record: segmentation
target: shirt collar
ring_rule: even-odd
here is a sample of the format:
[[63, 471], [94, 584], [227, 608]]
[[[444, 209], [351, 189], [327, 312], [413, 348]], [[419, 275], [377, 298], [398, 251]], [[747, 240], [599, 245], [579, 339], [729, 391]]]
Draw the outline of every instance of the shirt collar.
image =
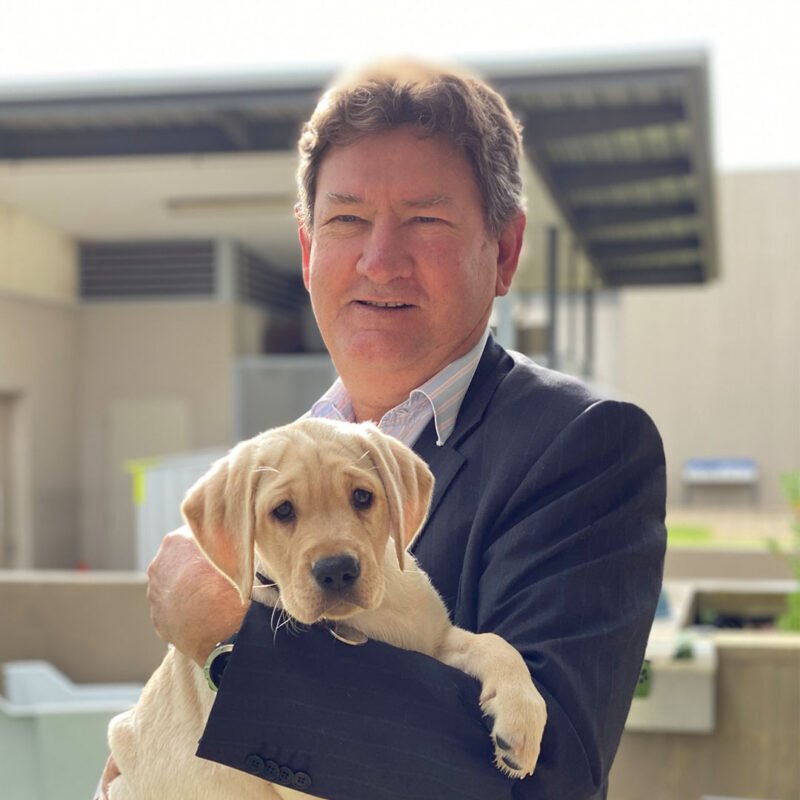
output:
[[432, 407], [437, 436], [437, 445], [442, 446], [453, 432], [460, 408], [478, 365], [489, 335], [488, 327], [477, 343], [468, 353], [452, 362], [421, 386], [411, 392], [410, 398], [421, 395], [425, 396]]
[[[429, 408], [432, 414], [437, 435], [437, 445], [441, 446], [446, 442], [454, 430], [458, 413], [488, 340], [489, 332], [488, 327], [475, 346], [464, 355], [449, 364], [422, 385], [411, 391], [407, 400], [389, 411], [387, 415], [391, 414], [402, 406], [410, 408], [419, 408], [421, 403]], [[314, 417], [325, 417], [354, 422], [355, 417], [350, 396], [341, 379], [337, 378], [335, 382], [311, 408], [310, 415]]]

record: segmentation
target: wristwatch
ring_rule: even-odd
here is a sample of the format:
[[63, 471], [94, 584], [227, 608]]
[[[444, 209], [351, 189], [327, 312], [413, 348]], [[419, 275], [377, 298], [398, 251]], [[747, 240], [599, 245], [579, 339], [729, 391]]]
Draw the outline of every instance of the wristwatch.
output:
[[210, 688], [213, 692], [217, 692], [219, 688], [221, 680], [234, 646], [236, 636], [235, 634], [227, 640], [218, 644], [211, 652], [206, 660], [203, 670], [207, 682]]

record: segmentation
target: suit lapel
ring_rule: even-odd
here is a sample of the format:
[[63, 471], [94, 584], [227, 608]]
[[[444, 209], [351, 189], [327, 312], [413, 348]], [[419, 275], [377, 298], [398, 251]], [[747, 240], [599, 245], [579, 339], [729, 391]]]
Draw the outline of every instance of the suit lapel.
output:
[[513, 361], [490, 335], [478, 366], [463, 401], [454, 430], [444, 445], [437, 446], [435, 425], [433, 419], [420, 436], [413, 448], [417, 454], [425, 460], [435, 477], [435, 484], [427, 523], [408, 548], [412, 550], [425, 533], [452, 481], [468, 460], [461, 450], [461, 446], [483, 419], [488, 404], [499, 384], [511, 368]]
[[[465, 457], [448, 443], [441, 446], [436, 446], [436, 434], [434, 425], [432, 420], [413, 448], [426, 462], [435, 476], [434, 490], [428, 517], [429, 521], [433, 517], [446, 490], [466, 461]], [[412, 546], [418, 540], [419, 536], [413, 541]]]

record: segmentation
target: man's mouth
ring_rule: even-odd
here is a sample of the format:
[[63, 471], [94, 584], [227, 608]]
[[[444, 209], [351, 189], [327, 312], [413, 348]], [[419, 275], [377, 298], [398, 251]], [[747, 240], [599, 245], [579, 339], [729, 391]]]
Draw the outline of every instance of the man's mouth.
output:
[[386, 309], [394, 309], [411, 308], [412, 306], [403, 302], [387, 301], [386, 302], [362, 300], [355, 301], [360, 305], [373, 308]]

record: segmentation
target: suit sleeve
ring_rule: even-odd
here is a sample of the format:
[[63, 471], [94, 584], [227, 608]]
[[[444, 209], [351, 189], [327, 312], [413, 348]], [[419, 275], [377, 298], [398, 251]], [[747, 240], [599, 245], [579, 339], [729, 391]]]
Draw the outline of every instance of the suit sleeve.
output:
[[600, 401], [574, 418], [531, 463], [510, 480], [502, 468], [493, 470], [484, 492], [493, 502], [486, 509], [477, 583], [460, 596], [456, 617], [479, 632], [493, 631], [514, 645], [523, 655], [549, 710], [539, 763], [534, 775], [519, 782], [504, 778], [492, 764], [491, 742], [477, 705], [479, 688], [474, 680], [427, 657], [375, 642], [357, 648], [334, 641], [323, 629], [272, 637], [267, 611], [253, 603], [198, 750], [198, 755], [274, 780], [274, 766], [285, 767], [284, 778], [300, 773], [311, 780], [304, 791], [334, 800], [428, 800], [510, 798], [518, 800], [588, 800], [602, 797], [635, 687], [659, 593], [664, 558], [664, 462], [660, 439], [649, 418], [634, 405]]
[[493, 538], [484, 548], [484, 563], [474, 613], [476, 631], [492, 630], [513, 644], [522, 654], [548, 707], [548, 718], [540, 759], [533, 777], [517, 785], [514, 798], [590, 798], [603, 795], [636, 685], [661, 586], [666, 538], [664, 525], [665, 471], [661, 440], [650, 419], [639, 409], [628, 404], [601, 402], [584, 411], [557, 437], [511, 494], [503, 510], [498, 509]]

